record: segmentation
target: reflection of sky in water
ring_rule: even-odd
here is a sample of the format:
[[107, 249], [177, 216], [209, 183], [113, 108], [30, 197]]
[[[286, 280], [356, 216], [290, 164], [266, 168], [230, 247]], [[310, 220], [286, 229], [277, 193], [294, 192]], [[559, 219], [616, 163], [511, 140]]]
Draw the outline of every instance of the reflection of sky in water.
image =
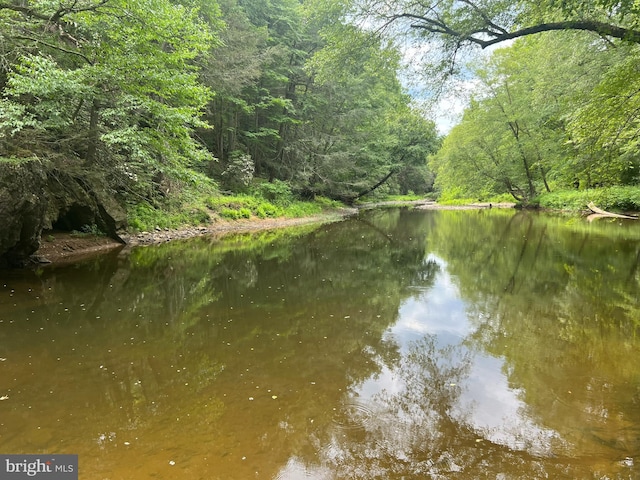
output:
[[[521, 391], [511, 388], [503, 371], [504, 360], [473, 351], [469, 374], [463, 380], [461, 395], [456, 405], [454, 414], [460, 422], [468, 422], [481, 438], [519, 450], [525, 449], [535, 454], [550, 454], [550, 439], [557, 436], [554, 432], [537, 426], [526, 414], [526, 405], [519, 397]], [[463, 345], [465, 337], [472, 333], [472, 327], [467, 317], [465, 302], [461, 300], [457, 289], [447, 271], [446, 261], [430, 255], [429, 260], [435, 261], [441, 268], [432, 287], [408, 299], [400, 308], [398, 322], [388, 330], [388, 334], [398, 345], [401, 353], [405, 355], [413, 343], [428, 335], [434, 336], [437, 348], [455, 346], [469, 352]], [[375, 408], [375, 395], [383, 391], [389, 394], [397, 394], [404, 389], [403, 380], [394, 370], [384, 366], [379, 375], [364, 382], [355, 392], [361, 402], [371, 403]]]
[[[386, 445], [387, 450], [400, 462], [406, 461], [405, 451], [410, 451], [414, 431], [428, 429], [430, 412], [421, 412], [422, 405], [411, 406], [402, 414], [388, 403], [389, 398], [401, 398], [413, 385], [406, 384], [407, 374], [402, 368], [421, 370], [422, 366], [411, 364], [410, 355], [415, 353], [416, 343], [429, 336], [437, 352], [434, 364], [447, 368], [447, 362], [459, 363], [470, 362], [458, 384], [451, 384], [452, 388], [460, 388], [460, 395], [454, 402], [449, 414], [461, 425], [468, 425], [477, 435], [476, 442], [491, 442], [515, 450], [526, 451], [534, 455], [547, 456], [552, 454], [552, 443], [558, 442], [558, 435], [553, 431], [539, 426], [526, 414], [527, 406], [520, 398], [522, 392], [509, 386], [504, 370], [504, 360], [476, 351], [470, 351], [464, 340], [474, 332], [467, 316], [467, 308], [447, 270], [447, 263], [433, 255], [427, 259], [436, 262], [440, 267], [432, 287], [427, 289], [418, 288], [400, 307], [397, 321], [386, 333], [387, 339], [396, 343], [403, 359], [390, 366], [382, 365], [378, 373], [359, 385], [354, 385], [346, 404], [354, 405], [369, 413], [361, 427], [378, 438], [377, 445]], [[308, 465], [293, 457], [276, 478], [280, 480], [314, 479], [319, 480], [334, 478], [331, 472], [321, 465]], [[321, 448], [321, 458], [333, 465], [341, 464], [342, 449], [336, 447], [345, 433], [338, 427], [333, 442]], [[430, 405], [429, 398], [417, 397], [414, 401]], [[437, 354], [447, 351], [448, 358], [440, 359]], [[374, 456], [381, 454], [374, 450], [368, 453]], [[445, 452], [434, 452], [435, 456], [448, 454]]]
[[446, 338], [448, 343], [455, 343], [466, 336], [471, 332], [470, 327], [466, 314], [466, 306], [459, 296], [457, 288], [452, 282], [451, 278], [446, 272], [446, 263], [434, 256], [430, 256], [428, 260], [437, 262], [441, 270], [437, 275], [433, 287], [409, 299], [400, 308], [398, 322], [390, 329], [390, 333], [395, 337], [402, 350], [406, 351], [411, 341], [417, 340], [428, 334], [437, 335], [439, 343]]

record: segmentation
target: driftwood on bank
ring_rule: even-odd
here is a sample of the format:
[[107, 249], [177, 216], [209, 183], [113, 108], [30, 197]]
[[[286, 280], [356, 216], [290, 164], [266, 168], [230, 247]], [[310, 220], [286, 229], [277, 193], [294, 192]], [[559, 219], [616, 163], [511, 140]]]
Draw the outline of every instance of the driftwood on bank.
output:
[[599, 208], [592, 202], [591, 202], [586, 206], [594, 213], [590, 215], [586, 218], [590, 221], [600, 218], [613, 218], [634, 219], [638, 220], [638, 217], [627, 215], [619, 214], [608, 212]]

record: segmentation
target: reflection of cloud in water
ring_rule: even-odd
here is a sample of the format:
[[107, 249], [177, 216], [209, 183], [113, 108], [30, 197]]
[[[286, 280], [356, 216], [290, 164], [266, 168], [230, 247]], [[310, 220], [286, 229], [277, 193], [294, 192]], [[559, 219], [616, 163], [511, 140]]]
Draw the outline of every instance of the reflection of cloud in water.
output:
[[[398, 321], [386, 332], [389, 338], [398, 344], [401, 357], [396, 364], [382, 365], [376, 375], [353, 387], [343, 400], [343, 404], [326, 436], [316, 437], [319, 457], [315, 466], [305, 466], [303, 462], [292, 458], [277, 478], [281, 480], [304, 478], [452, 478], [476, 478], [479, 469], [496, 478], [522, 478], [522, 472], [540, 471], [547, 475], [541, 458], [550, 456], [561, 441], [554, 431], [540, 427], [527, 414], [526, 404], [521, 400], [522, 391], [510, 388], [504, 372], [504, 360], [469, 350], [464, 340], [474, 331], [467, 317], [466, 306], [446, 269], [446, 263], [436, 257], [430, 257], [441, 266], [432, 288], [420, 291], [400, 306]], [[345, 418], [351, 411], [354, 416], [350, 422]]]
[[480, 432], [484, 438], [498, 444], [502, 444], [517, 450], [525, 450], [537, 455], [551, 455], [551, 445], [554, 440], [558, 442], [558, 434], [552, 430], [539, 427], [526, 415], [526, 404], [519, 398], [521, 391], [510, 388], [503, 372], [503, 361], [492, 357], [476, 354], [473, 359], [468, 378], [464, 381], [464, 388], [457, 405], [455, 416], [460, 415], [461, 420], [469, 421], [474, 429]]
[[446, 333], [459, 337], [466, 337], [470, 332], [470, 327], [466, 314], [466, 305], [460, 298], [457, 286], [453, 283], [451, 278], [446, 272], [446, 262], [430, 254], [427, 260], [437, 263], [440, 268], [432, 287], [409, 299], [400, 307], [399, 319], [394, 326], [390, 329], [390, 333], [402, 348], [406, 348], [410, 341], [419, 339], [426, 334], [442, 335]]
[[333, 479], [334, 477], [330, 470], [321, 466], [308, 466], [304, 464], [305, 463], [296, 457], [290, 459], [285, 467], [276, 475], [275, 480], [307, 480], [311, 479], [318, 480], [326, 480]]
[[[517, 450], [524, 450], [537, 455], [551, 454], [551, 443], [559, 441], [555, 432], [538, 426], [526, 414], [526, 404], [520, 399], [521, 391], [509, 387], [503, 368], [503, 360], [474, 352], [469, 352], [463, 343], [465, 338], [472, 333], [472, 326], [467, 317], [466, 306], [446, 269], [446, 262], [432, 255], [428, 259], [436, 262], [441, 267], [432, 288], [408, 299], [400, 308], [398, 322], [388, 330], [388, 335], [397, 342], [405, 360], [400, 365], [411, 368], [421, 368], [415, 365], [409, 365], [405, 358], [420, 339], [430, 336], [440, 350], [449, 347], [452, 361], [462, 361], [462, 357], [469, 355], [468, 371], [459, 381], [460, 393], [452, 406], [452, 415], [458, 421], [466, 424], [485, 440]], [[366, 399], [375, 404], [382, 393], [385, 398], [401, 395], [407, 390], [406, 377], [397, 367], [391, 369], [384, 366], [375, 378], [370, 378], [357, 388], [357, 394], [361, 400]], [[371, 408], [379, 411], [385, 407], [378, 405]]]

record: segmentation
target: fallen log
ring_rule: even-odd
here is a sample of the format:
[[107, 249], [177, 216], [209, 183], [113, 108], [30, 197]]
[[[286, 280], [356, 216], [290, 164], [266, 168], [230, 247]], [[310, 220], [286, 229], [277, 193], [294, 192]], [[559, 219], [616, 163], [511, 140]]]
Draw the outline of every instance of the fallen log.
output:
[[588, 217], [588, 220], [591, 221], [598, 218], [608, 217], [609, 218], [638, 219], [638, 217], [634, 216], [619, 214], [608, 212], [599, 208], [592, 202], [591, 202], [586, 206], [594, 213]]

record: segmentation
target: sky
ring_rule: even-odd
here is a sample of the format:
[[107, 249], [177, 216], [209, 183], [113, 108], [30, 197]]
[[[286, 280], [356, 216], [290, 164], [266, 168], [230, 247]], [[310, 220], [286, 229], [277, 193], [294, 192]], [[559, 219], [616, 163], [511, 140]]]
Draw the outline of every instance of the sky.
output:
[[[453, 78], [449, 80], [445, 90], [434, 104], [428, 108], [428, 117], [435, 121], [437, 130], [440, 135], [446, 135], [461, 120], [462, 115], [472, 96], [480, 86], [480, 81], [473, 74], [471, 68], [463, 68], [465, 78]], [[404, 64], [407, 71], [401, 76], [401, 80], [409, 94], [413, 97], [417, 104], [429, 103], [430, 92], [425, 84], [428, 80], [422, 80], [422, 84], [420, 78], [424, 78], [424, 72], [422, 71], [423, 59], [428, 57], [432, 46], [424, 45], [419, 47], [409, 46], [403, 49]], [[461, 63], [469, 63], [484, 58], [489, 58], [495, 50], [511, 46], [514, 40], [509, 40], [482, 50], [474, 47], [460, 60]]]

